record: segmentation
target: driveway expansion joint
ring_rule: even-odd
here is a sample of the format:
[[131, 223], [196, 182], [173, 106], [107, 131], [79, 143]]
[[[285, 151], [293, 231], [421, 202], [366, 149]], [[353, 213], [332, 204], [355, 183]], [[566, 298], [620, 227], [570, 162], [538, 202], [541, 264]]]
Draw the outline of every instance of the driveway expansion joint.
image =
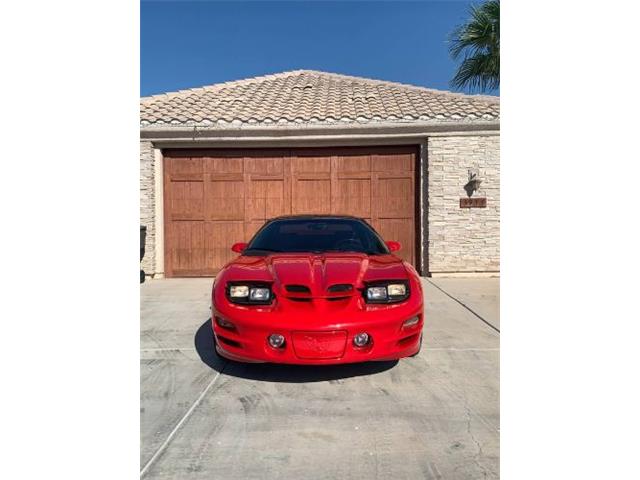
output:
[[500, 329], [496, 327], [464, 303], [452, 295], [447, 292], [442, 288], [433, 282], [428, 278], [426, 278], [426, 281], [435, 287], [450, 298], [452, 299], [462, 306], [487, 325], [498, 333], [500, 333]]
[[221, 369], [216, 374], [189, 409], [180, 420], [169, 434], [163, 443], [156, 451], [154, 454], [147, 462], [140, 472], [140, 479], [145, 476], [156, 461], [164, 452], [173, 438], [195, 410], [200, 404], [208, 392], [218, 379], [223, 372], [228, 363], [229, 362], [225, 362]]

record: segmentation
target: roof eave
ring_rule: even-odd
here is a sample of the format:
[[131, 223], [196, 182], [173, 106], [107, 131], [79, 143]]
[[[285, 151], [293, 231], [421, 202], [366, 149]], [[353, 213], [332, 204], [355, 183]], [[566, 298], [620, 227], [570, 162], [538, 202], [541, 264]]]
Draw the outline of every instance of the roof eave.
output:
[[405, 136], [409, 135], [426, 136], [432, 133], [455, 133], [485, 131], [499, 131], [500, 125], [499, 119], [494, 120], [434, 122], [423, 121], [407, 122], [386, 122], [347, 124], [340, 124], [260, 125], [220, 126], [193, 126], [158, 124], [144, 125], [140, 127], [140, 135], [143, 140], [165, 140], [198, 141], [231, 139], [273, 139], [346, 136], [370, 136], [393, 135]]

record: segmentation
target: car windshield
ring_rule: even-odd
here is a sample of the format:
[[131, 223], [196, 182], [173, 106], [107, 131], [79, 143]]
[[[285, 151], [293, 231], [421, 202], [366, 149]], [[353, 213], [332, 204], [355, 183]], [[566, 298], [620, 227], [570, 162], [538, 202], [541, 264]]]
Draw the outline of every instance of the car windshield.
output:
[[389, 253], [387, 247], [375, 231], [363, 221], [357, 219], [339, 218], [319, 218], [315, 219], [279, 219], [268, 223], [257, 233], [243, 253], [247, 255], [262, 255], [266, 253], [297, 252], [310, 252], [314, 253], [335, 252], [355, 252], [376, 255]]

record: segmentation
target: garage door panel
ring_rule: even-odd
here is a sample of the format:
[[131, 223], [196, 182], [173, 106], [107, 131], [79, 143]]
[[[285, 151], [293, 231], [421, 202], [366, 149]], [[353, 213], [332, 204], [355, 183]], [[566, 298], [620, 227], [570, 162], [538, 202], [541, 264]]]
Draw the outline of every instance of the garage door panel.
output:
[[373, 222], [374, 227], [386, 242], [391, 240], [401, 242], [402, 248], [395, 254], [413, 264], [414, 262], [415, 241], [413, 223], [402, 219], [378, 219]]
[[232, 260], [237, 254], [231, 251], [231, 247], [234, 243], [244, 241], [244, 221], [229, 222], [217, 221], [215, 222], [205, 222], [205, 268], [210, 271], [210, 274], [215, 274], [221, 266]]
[[371, 214], [371, 182], [370, 178], [364, 179], [350, 179], [338, 178], [336, 181], [336, 187], [334, 197], [332, 213], [339, 214], [351, 215], [363, 218], [368, 218]]
[[337, 159], [337, 166], [336, 164], [338, 174], [345, 172], [371, 172], [371, 155], [351, 155], [349, 156], [338, 156]]
[[197, 173], [201, 174], [204, 172], [203, 167], [203, 158], [181, 158], [180, 161], [170, 161], [165, 163], [165, 168], [168, 173], [175, 174], [190, 174]]
[[245, 216], [245, 188], [244, 179], [239, 180], [212, 180], [209, 184], [206, 201], [207, 220], [236, 220], [243, 221]]
[[376, 212], [378, 217], [394, 218], [392, 217], [413, 218], [414, 214], [414, 203], [415, 199], [413, 193], [413, 179], [409, 177], [404, 178], [378, 178], [376, 183], [375, 206]]
[[326, 214], [331, 212], [331, 178], [327, 179], [298, 179], [294, 180], [293, 188], [292, 209], [292, 214]]
[[172, 173], [170, 177], [172, 182], [202, 182], [204, 178], [203, 174], [197, 172], [195, 173]]
[[411, 154], [388, 154], [384, 155], [372, 155], [372, 171], [377, 172], [412, 172], [414, 168], [414, 156]]
[[244, 158], [244, 169], [245, 173], [251, 174], [274, 175], [278, 175], [282, 176], [284, 173], [284, 158], [276, 158], [261, 157], [257, 158]]
[[200, 181], [170, 181], [171, 194], [168, 199], [171, 220], [204, 220], [204, 182]]
[[219, 158], [215, 157], [206, 157], [204, 160], [204, 172], [216, 175], [219, 174], [242, 174], [244, 169], [244, 162], [242, 157], [223, 157]]
[[331, 173], [331, 157], [291, 157], [291, 170], [294, 174], [299, 173]]
[[196, 221], [178, 221], [169, 223], [167, 230], [167, 239], [170, 246], [167, 250], [168, 262], [173, 272], [177, 274], [185, 274], [193, 270], [201, 268], [204, 263], [205, 258], [204, 251], [204, 222]]
[[265, 220], [277, 216], [286, 214], [284, 180], [250, 180], [249, 195], [246, 207], [247, 220], [257, 220], [255, 219]]

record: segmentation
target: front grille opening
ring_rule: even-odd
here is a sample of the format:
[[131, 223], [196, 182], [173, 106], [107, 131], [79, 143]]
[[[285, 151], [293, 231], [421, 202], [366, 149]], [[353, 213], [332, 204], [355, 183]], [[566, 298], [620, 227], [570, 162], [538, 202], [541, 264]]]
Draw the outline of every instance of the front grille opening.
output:
[[288, 297], [289, 302], [290, 301], [297, 302], [311, 302], [311, 298], [299, 297]]
[[309, 287], [302, 285], [296, 285], [292, 284], [290, 285], [286, 285], [285, 288], [287, 292], [294, 293], [305, 293], [310, 294], [311, 292], [309, 288]]
[[402, 339], [397, 342], [398, 346], [402, 347], [410, 344], [416, 341], [420, 335], [421, 334], [418, 333], [411, 335]]
[[353, 290], [353, 285], [349, 284], [337, 284], [330, 286], [327, 290], [332, 293], [341, 292], [349, 292]]
[[325, 300], [330, 301], [340, 301], [349, 299], [352, 297], [346, 296], [339, 296], [335, 297], [329, 297]]
[[232, 340], [222, 336], [218, 335], [217, 338], [220, 342], [226, 345], [233, 346], [231, 347], [241, 348], [242, 346], [239, 342]]

